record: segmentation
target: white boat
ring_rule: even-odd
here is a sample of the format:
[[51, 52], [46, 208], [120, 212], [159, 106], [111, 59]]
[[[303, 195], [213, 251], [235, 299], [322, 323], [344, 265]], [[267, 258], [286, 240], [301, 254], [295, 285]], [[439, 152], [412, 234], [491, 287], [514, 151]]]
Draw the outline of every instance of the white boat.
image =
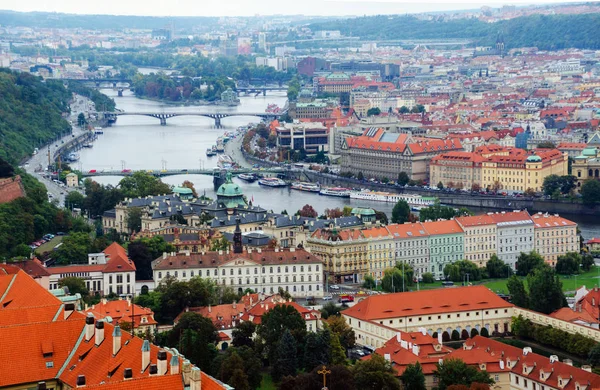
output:
[[282, 180], [278, 178], [275, 178], [271, 177], [269, 178], [263, 178], [259, 180], [258, 179], [258, 184], [261, 185], [272, 187], [283, 187], [288, 185]]
[[365, 190], [361, 191], [352, 191], [349, 198], [354, 199], [394, 203], [396, 203], [401, 200], [405, 201], [412, 207], [428, 207], [433, 205], [438, 198], [432, 197], [424, 197], [420, 195], [379, 192]]
[[338, 197], [349, 198], [351, 193], [351, 190], [347, 188], [337, 187], [335, 188], [325, 188], [320, 190], [319, 192], [321, 195]]
[[218, 159], [217, 165], [221, 168], [226, 169], [231, 169], [234, 167], [235, 163], [232, 158], [228, 155], [220, 155]]
[[293, 182], [291, 186], [292, 189], [310, 192], [319, 192], [321, 188], [319, 184], [312, 183], [308, 182]]

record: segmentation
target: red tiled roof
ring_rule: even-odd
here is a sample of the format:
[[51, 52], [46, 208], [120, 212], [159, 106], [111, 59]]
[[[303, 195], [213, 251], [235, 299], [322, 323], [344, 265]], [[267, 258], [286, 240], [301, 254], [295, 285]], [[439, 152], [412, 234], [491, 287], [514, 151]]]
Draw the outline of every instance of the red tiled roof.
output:
[[576, 223], [565, 218], [556, 215], [542, 214], [538, 213], [531, 216], [534, 223], [534, 228], [551, 228], [571, 226], [576, 226]]
[[[123, 299], [108, 301], [103, 300], [99, 303], [87, 309], [86, 312], [92, 313], [96, 319], [102, 319], [106, 317], [110, 317], [113, 319], [113, 323], [117, 324], [121, 322], [131, 322], [131, 317], [134, 316], [134, 325], [137, 327], [141, 325], [145, 326], [150, 325], [155, 325], [158, 323], [153, 319], [154, 314], [151, 309], [134, 304], [127, 300]], [[145, 317], [147, 322], [141, 323], [142, 317]]]
[[531, 221], [531, 217], [527, 211], [512, 211], [514, 212], [488, 213], [488, 214], [496, 224], [497, 223], [513, 222], [520, 221]]
[[458, 234], [463, 233], [461, 226], [454, 220], [445, 220], [439, 221], [423, 222], [422, 224], [426, 231], [431, 235], [454, 234]]
[[21, 269], [34, 278], [49, 276], [50, 274], [47, 269], [42, 263], [41, 261], [36, 258], [12, 263], [11, 264]]
[[388, 230], [394, 238], [413, 238], [428, 237], [429, 235], [420, 221], [415, 223], [395, 224], [388, 225]]
[[193, 307], [180, 313], [175, 319], [175, 323], [179, 322], [180, 317], [188, 311], [200, 314], [204, 317], [210, 318], [217, 329], [230, 329], [240, 322], [241, 314], [245, 312], [247, 308], [245, 304], [241, 303], [235, 303], [233, 304], [226, 304], [204, 307]]
[[508, 308], [514, 306], [509, 303], [484, 286], [472, 286], [447, 289], [440, 289], [369, 296], [348, 309], [344, 310], [343, 314], [359, 319], [372, 320], [410, 316], [424, 314], [457, 312], [496, 308]]
[[61, 303], [59, 299], [47, 291], [42, 287], [28, 275], [19, 269], [18, 274], [0, 276], [0, 314], [2, 310], [19, 309], [25, 309], [29, 307], [50, 306], [54, 305], [58, 308]]
[[488, 225], [495, 225], [494, 221], [489, 215], [484, 214], [480, 215], [472, 216], [457, 217], [456, 220], [463, 228], [468, 227]]
[[570, 322], [581, 321], [588, 323], [597, 323], [599, 322], [598, 318], [593, 317], [591, 314], [583, 310], [579, 312], [567, 307], [555, 311], [548, 315], [554, 318]]
[[[146, 377], [127, 380], [124, 380], [89, 386], [84, 387], [87, 389], [118, 390], [172, 390], [170, 389], [176, 390], [185, 388], [181, 375], [161, 375], [163, 376]], [[202, 383], [202, 390], [209, 389]], [[222, 389], [221, 387], [217, 387], [217, 389]]]

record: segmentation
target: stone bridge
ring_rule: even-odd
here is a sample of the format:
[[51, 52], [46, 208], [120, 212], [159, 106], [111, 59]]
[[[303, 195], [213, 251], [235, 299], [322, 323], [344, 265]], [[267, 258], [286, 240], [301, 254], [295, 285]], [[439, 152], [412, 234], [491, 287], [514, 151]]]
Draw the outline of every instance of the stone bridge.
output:
[[215, 127], [220, 128], [221, 127], [221, 119], [233, 116], [247, 116], [258, 117], [262, 119], [274, 119], [283, 114], [284, 112], [275, 114], [273, 113], [257, 113], [235, 112], [227, 112], [207, 113], [193, 111], [187, 112], [132, 112], [119, 111], [115, 112], [103, 112], [104, 118], [108, 120], [109, 124], [115, 122], [119, 116], [133, 115], [142, 116], [147, 116], [159, 119], [161, 125], [165, 125], [168, 118], [180, 116], [199, 116], [211, 118], [215, 121]]

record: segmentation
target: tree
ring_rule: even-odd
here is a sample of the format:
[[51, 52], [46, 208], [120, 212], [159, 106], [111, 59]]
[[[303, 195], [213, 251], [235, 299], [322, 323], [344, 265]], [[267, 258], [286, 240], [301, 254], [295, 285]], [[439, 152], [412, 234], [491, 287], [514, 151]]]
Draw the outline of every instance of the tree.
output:
[[367, 114], [367, 116], [377, 116], [381, 114], [381, 110], [377, 107], [373, 107], [373, 108], [368, 109]]
[[430, 283], [434, 283], [435, 281], [433, 273], [429, 272], [427, 272], [422, 274], [422, 282], [425, 283], [429, 284]]
[[444, 268], [444, 273], [448, 278], [454, 282], [467, 282], [467, 277], [469, 281], [476, 281], [481, 279], [481, 272], [475, 263], [468, 260], [462, 260], [447, 264]]
[[406, 114], [410, 112], [410, 108], [409, 110], [406, 106], [401, 106], [399, 109], [399, 113], [402, 114]]
[[343, 216], [343, 211], [338, 208], [335, 208], [331, 209], [325, 209], [324, 213], [326, 217], [326, 218], [330, 219], [339, 218]]
[[295, 376], [298, 367], [297, 354], [297, 345], [296, 340], [292, 335], [289, 329], [285, 329], [280, 341], [277, 343], [276, 350], [277, 361], [272, 367], [272, 373], [274, 381], [278, 381], [285, 376]]
[[151, 262], [166, 253], [175, 252], [175, 247], [171, 244], [166, 242], [162, 236], [154, 236], [152, 237], [142, 237], [130, 242], [127, 248], [128, 252], [128, 256], [134, 263], [136, 267], [136, 279], [141, 280], [147, 280], [152, 279], [152, 273]]
[[575, 188], [577, 180], [575, 176], [569, 175], [562, 176], [554, 175], [550, 175], [544, 178], [543, 187], [544, 194], [547, 196], [555, 196], [555, 194], [567, 194], [571, 192], [571, 190]]
[[244, 321], [237, 324], [237, 326], [233, 329], [232, 334], [233, 337], [232, 342], [233, 346], [237, 347], [246, 346], [252, 348], [254, 347], [254, 342], [252, 338], [256, 329], [256, 325], [250, 321]]
[[220, 251], [220, 250], [224, 251], [230, 248], [230, 242], [225, 237], [221, 237], [221, 238], [217, 240], [213, 240], [211, 244], [211, 251]]
[[235, 389], [250, 390], [250, 386], [248, 382], [248, 377], [245, 372], [244, 367], [244, 363], [241, 357], [235, 351], [229, 355], [222, 363], [219, 374], [219, 379], [224, 382], [235, 388]]
[[456, 385], [460, 385], [471, 386], [472, 383], [478, 383], [490, 385], [495, 383], [494, 381], [484, 369], [480, 371], [473, 366], [469, 366], [463, 360], [451, 358], [449, 359], [444, 359], [442, 363], [438, 363], [434, 372], [434, 374], [438, 379], [438, 390], [446, 390], [449, 386]]
[[376, 287], [376, 283], [374, 278], [370, 275], [365, 275], [364, 280], [362, 286], [365, 288], [369, 289], [373, 289]]
[[402, 224], [409, 221], [411, 212], [408, 203], [404, 200], [399, 200], [393, 208], [392, 213], [392, 223]]
[[407, 185], [410, 180], [410, 179], [407, 173], [403, 171], [398, 174], [397, 181], [398, 185], [403, 186]]
[[89, 291], [83, 279], [76, 277], [67, 277], [60, 279], [58, 283], [59, 287], [67, 287], [70, 295], [81, 294], [82, 298], [86, 298], [89, 294]]
[[340, 343], [345, 350], [347, 350], [354, 347], [355, 343], [355, 334], [352, 328], [349, 326], [341, 315], [337, 314], [338, 315], [331, 315], [326, 319], [326, 323], [333, 333], [335, 335], [339, 337]]
[[0, 178], [6, 178], [14, 176], [14, 168], [8, 162], [1, 158], [0, 159]]
[[485, 338], [489, 337], [489, 330], [488, 332], [487, 328], [483, 327], [481, 330], [480, 335], [483, 337], [487, 337]]
[[583, 203], [587, 205], [592, 205], [596, 203], [600, 202], [600, 181], [593, 179], [587, 179], [581, 187], [580, 193], [581, 193]]
[[343, 365], [347, 364], [346, 355], [344, 348], [341, 343], [340, 339], [338, 335], [334, 333], [331, 334], [330, 349], [330, 358], [329, 363], [335, 365]]
[[535, 251], [531, 251], [530, 253], [521, 252], [517, 259], [516, 268], [516, 274], [520, 276], [526, 276], [534, 269], [544, 264], [544, 258]]
[[84, 114], [80, 112], [77, 118], [77, 122], [79, 127], [82, 127], [86, 125], [87, 123], [87, 121]]
[[529, 297], [527, 292], [525, 289], [523, 281], [515, 275], [513, 275], [508, 279], [507, 286], [509, 293], [511, 297], [511, 302], [517, 306], [524, 308], [529, 308]]
[[84, 204], [84, 196], [80, 193], [76, 191], [70, 191], [65, 197], [64, 204], [65, 202], [65, 207], [70, 210], [74, 208], [78, 208], [82, 209]]
[[216, 355], [214, 344], [217, 340], [217, 331], [210, 319], [193, 312], [186, 312], [180, 318], [177, 324], [169, 331], [164, 336], [164, 341], [167, 346], [176, 348], [194, 364], [205, 371], [210, 371], [213, 359]]
[[298, 211], [298, 215], [302, 217], [317, 218], [318, 214], [312, 206], [308, 204], [306, 204]]
[[595, 265], [595, 261], [593, 256], [590, 254], [586, 254], [582, 256], [582, 260], [581, 265], [582, 269], [587, 272], [588, 271], [592, 268], [591, 267]]
[[496, 254], [493, 254], [485, 265], [487, 272], [489, 278], [502, 278], [509, 277], [513, 274], [511, 267], [500, 259], [498, 257]]
[[363, 171], [359, 171], [357, 175], [357, 179], [361, 181], [364, 180], [364, 176], [362, 172]]
[[139, 207], [129, 207], [127, 210], [127, 225], [128, 229], [132, 232], [139, 232], [141, 229], [141, 223], [142, 209]]
[[306, 326], [301, 314], [292, 306], [283, 304], [277, 305], [262, 316], [260, 325], [258, 326], [257, 331], [261, 345], [265, 350], [267, 357], [273, 366], [277, 358], [276, 349], [284, 330], [289, 330], [294, 337], [297, 345], [303, 345], [306, 334]]
[[341, 307], [332, 302], [328, 302], [321, 308], [322, 318], [325, 319], [329, 318], [331, 316], [338, 316], [342, 309]]
[[171, 186], [164, 183], [158, 178], [148, 173], [139, 171], [133, 173], [132, 175], [124, 178], [119, 182], [119, 186], [124, 196], [129, 198], [133, 198], [158, 195], [169, 194], [172, 190]]
[[194, 198], [198, 198], [198, 195], [195, 188], [193, 183], [187, 180], [186, 180], [182, 183], [182, 187], [191, 189]]
[[542, 149], [555, 149], [556, 147], [556, 146], [553, 142], [549, 141], [545, 141], [537, 144], [537, 148]]
[[88, 233], [81, 232], [70, 234], [63, 239], [62, 244], [57, 251], [52, 254], [52, 257], [55, 258], [58, 264], [85, 264], [88, 260], [88, 253], [92, 253], [92, 240]]
[[558, 256], [557, 261], [555, 266], [555, 270], [557, 274], [566, 275], [570, 275], [579, 273], [579, 269], [582, 262], [582, 258], [580, 254], [576, 252], [569, 252], [564, 255]]
[[438, 181], [437, 188], [441, 190], [445, 187], [444, 186], [443, 183], [440, 181], [439, 183]]
[[600, 343], [596, 343], [595, 345], [590, 351], [588, 355], [588, 360], [590, 364], [594, 367], [599, 367], [600, 365]]
[[375, 211], [375, 216], [376, 220], [380, 222], [381, 224], [386, 225], [388, 224], [388, 220], [387, 215], [385, 212], [377, 210], [373, 210]]
[[408, 364], [400, 378], [403, 384], [403, 390], [426, 390], [425, 381], [425, 377], [423, 373], [422, 368], [419, 362], [414, 363], [416, 364]]
[[458, 211], [451, 207], [447, 206], [442, 206], [437, 199], [433, 206], [428, 207], [424, 208], [419, 211], [419, 217], [421, 222], [425, 221], [430, 220], [434, 221], [440, 219], [451, 219], [458, 216], [463, 216], [474, 215], [471, 211], [465, 208], [460, 208]]
[[552, 268], [546, 264], [536, 268], [527, 276], [527, 280], [529, 289], [529, 302], [531, 310], [547, 314], [559, 309], [568, 305], [562, 289], [562, 283]]
[[386, 361], [383, 357], [377, 354], [372, 354], [370, 359], [358, 361], [352, 369], [354, 376], [355, 383], [357, 388], [363, 390], [397, 390], [401, 389], [399, 381], [395, 377], [395, 372], [391, 365], [391, 363]]

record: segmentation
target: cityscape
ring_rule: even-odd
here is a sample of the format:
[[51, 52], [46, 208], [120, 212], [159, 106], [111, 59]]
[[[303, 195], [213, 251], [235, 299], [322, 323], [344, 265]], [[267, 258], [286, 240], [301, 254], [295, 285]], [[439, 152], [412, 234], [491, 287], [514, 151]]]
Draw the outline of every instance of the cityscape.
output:
[[127, 3], [118, 13], [113, 5], [37, 4], [5, 6], [0, 15], [0, 389], [38, 389], [341, 390], [591, 390], [600, 387], [600, 7], [597, 3], [473, 4], [421, 4], [352, 2], [291, 4], [262, 2], [252, 9], [233, 0], [198, 11], [196, 6], [165, 14], [164, 5], [150, 4], [135, 11]]

